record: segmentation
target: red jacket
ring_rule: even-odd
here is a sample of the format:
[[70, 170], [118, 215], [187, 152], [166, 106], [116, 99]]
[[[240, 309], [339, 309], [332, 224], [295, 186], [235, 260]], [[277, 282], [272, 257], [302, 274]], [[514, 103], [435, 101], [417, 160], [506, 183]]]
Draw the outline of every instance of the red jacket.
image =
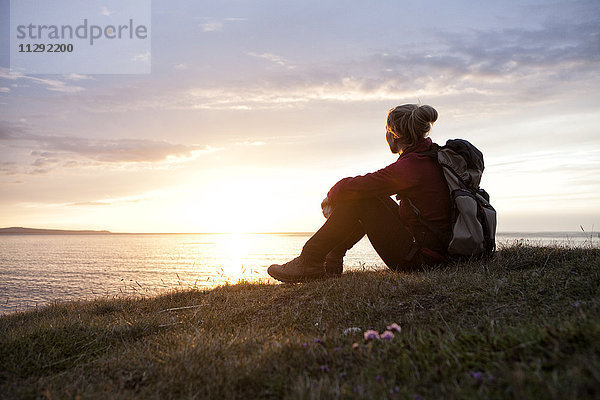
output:
[[[440, 166], [434, 158], [418, 153], [430, 150], [432, 143], [431, 138], [426, 138], [414, 146], [406, 149], [399, 157], [397, 161], [375, 172], [360, 176], [344, 178], [335, 184], [327, 194], [328, 199], [333, 202], [385, 195], [397, 194], [402, 198], [409, 198], [416, 207], [421, 211], [422, 217], [444, 231], [450, 231], [451, 206], [449, 191]], [[399, 211], [401, 218], [403, 218], [414, 233], [424, 230], [409, 205], [401, 201]]]

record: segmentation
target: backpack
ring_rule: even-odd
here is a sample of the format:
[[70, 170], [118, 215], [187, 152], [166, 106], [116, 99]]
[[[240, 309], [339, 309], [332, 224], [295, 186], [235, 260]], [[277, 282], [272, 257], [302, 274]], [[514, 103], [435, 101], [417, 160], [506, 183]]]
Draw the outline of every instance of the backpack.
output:
[[[489, 194], [479, 186], [484, 168], [483, 154], [468, 141], [461, 139], [448, 140], [444, 146], [433, 145], [433, 149], [428, 152], [421, 153], [435, 158], [441, 166], [450, 192], [452, 208], [451, 217], [451, 225], [452, 231], [449, 239], [448, 252], [451, 258], [474, 257], [488, 257], [495, 253], [496, 212], [489, 202]], [[441, 230], [422, 218], [418, 209], [409, 201], [411, 207], [422, 224], [442, 240], [448, 243], [448, 237], [441, 236]]]

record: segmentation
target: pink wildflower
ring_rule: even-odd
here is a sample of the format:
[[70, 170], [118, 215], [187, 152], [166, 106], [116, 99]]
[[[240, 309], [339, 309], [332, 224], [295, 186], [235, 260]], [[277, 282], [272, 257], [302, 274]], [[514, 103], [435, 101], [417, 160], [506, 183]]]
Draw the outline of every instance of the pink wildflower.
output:
[[359, 348], [359, 344], [357, 343], [353, 343], [352, 346], [353, 349], [356, 350]]
[[384, 340], [388, 340], [391, 341], [394, 337], [395, 336], [394, 333], [389, 330], [387, 330], [381, 334], [380, 337], [380, 338]]
[[401, 327], [396, 323], [392, 323], [391, 325], [387, 326], [387, 330], [394, 332], [401, 333]]
[[379, 333], [375, 330], [368, 330], [364, 332], [364, 339], [367, 341], [375, 339], [379, 339]]

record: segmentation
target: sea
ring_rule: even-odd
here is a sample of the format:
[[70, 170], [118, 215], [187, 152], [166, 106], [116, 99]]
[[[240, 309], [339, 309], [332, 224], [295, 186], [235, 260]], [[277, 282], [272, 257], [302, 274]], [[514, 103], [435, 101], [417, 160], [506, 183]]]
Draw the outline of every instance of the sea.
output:
[[[265, 271], [269, 265], [288, 261], [298, 255], [311, 234], [305, 233], [233, 234], [135, 234], [91, 235], [0, 235], [0, 315], [34, 309], [57, 302], [119, 296], [150, 296], [177, 289], [210, 289], [220, 285], [233, 284], [243, 281], [276, 283]], [[506, 232], [497, 234], [497, 244], [500, 248], [518, 241], [534, 245], [563, 244], [574, 246], [598, 246], [600, 239], [597, 233], [571, 232], [548, 232], [542, 233]], [[384, 264], [365, 237], [350, 250], [344, 260], [344, 269], [349, 270], [356, 269], [373, 270], [386, 268]]]

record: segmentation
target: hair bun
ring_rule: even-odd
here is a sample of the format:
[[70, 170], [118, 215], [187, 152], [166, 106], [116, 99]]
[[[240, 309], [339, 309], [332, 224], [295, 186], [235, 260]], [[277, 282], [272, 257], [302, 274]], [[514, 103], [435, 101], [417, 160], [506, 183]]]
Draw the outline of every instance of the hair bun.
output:
[[414, 110], [416, 115], [415, 115], [418, 120], [421, 121], [432, 124], [437, 120], [438, 116], [438, 112], [432, 107], [428, 105], [423, 105], [418, 107], [418, 108]]

